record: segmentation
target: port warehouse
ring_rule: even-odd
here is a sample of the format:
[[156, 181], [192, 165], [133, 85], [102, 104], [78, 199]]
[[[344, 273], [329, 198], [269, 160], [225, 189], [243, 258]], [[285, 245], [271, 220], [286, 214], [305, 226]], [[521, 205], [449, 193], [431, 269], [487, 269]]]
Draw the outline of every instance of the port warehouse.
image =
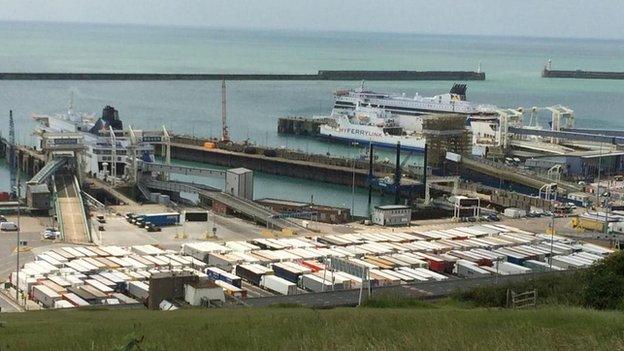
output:
[[[184, 243], [179, 251], [164, 250], [153, 245], [143, 245], [127, 247], [109, 246], [71, 246], [55, 248], [37, 255], [34, 261], [25, 263], [19, 274], [11, 273], [9, 282], [26, 296], [45, 308], [64, 308], [94, 305], [147, 306], [157, 309], [161, 301], [174, 298], [161, 292], [157, 284], [166, 273], [187, 285], [210, 280], [223, 289], [224, 296], [233, 301], [242, 301], [257, 298], [356, 289], [361, 287], [372, 288], [445, 281], [502, 275], [512, 275], [550, 271], [563, 271], [586, 267], [614, 252], [607, 248], [562, 237], [531, 233], [504, 225], [485, 224], [442, 230], [421, 231], [408, 229], [400, 231], [369, 230], [355, 234], [339, 234], [315, 237], [265, 238], [243, 241]], [[367, 279], [332, 268], [331, 261], [339, 259], [367, 269]]]

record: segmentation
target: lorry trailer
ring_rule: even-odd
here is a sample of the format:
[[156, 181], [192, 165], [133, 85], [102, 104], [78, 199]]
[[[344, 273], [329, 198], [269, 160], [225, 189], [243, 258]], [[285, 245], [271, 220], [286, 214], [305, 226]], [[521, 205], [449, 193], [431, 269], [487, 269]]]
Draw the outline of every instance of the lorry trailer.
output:
[[297, 286], [295, 283], [274, 275], [264, 275], [261, 277], [260, 286], [263, 288], [276, 293], [283, 295], [293, 295], [297, 294]]
[[141, 219], [137, 220], [137, 225], [142, 226], [149, 222], [153, 225], [158, 226], [164, 226], [175, 225], [180, 223], [180, 213], [174, 212], [170, 213], [146, 214], [141, 215]]

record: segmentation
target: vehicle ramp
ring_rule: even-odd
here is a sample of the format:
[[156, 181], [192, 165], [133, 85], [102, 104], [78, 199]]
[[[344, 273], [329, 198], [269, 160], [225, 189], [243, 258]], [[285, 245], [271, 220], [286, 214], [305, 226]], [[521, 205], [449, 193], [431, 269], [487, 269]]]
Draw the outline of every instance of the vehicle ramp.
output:
[[46, 164], [39, 172], [28, 181], [28, 184], [32, 184], [34, 185], [43, 183], [59, 169], [67, 163], [68, 158], [55, 158], [46, 163]]
[[55, 197], [55, 202], [58, 221], [63, 240], [70, 243], [87, 243], [91, 242], [91, 238], [89, 229], [87, 216], [81, 194], [80, 188], [76, 177], [72, 175], [61, 175], [59, 174], [54, 176], [53, 189]]

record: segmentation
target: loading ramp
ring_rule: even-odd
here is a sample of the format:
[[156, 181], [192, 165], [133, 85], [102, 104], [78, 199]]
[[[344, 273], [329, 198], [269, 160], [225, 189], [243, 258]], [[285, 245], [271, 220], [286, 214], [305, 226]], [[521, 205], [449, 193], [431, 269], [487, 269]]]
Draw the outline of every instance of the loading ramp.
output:
[[201, 184], [176, 181], [162, 181], [146, 178], [140, 179], [145, 187], [152, 189], [181, 193], [180, 192], [197, 194], [201, 200], [206, 200], [219, 202], [236, 212], [240, 213], [247, 217], [252, 218], [256, 221], [274, 229], [295, 229], [299, 232], [308, 232], [310, 231], [302, 227], [297, 223], [286, 218], [281, 218], [280, 214], [256, 203], [221, 191], [215, 188]]
[[46, 164], [38, 173], [29, 180], [27, 184], [34, 185], [40, 184], [44, 182], [56, 172], [63, 166], [67, 163], [68, 158], [63, 157], [59, 158], [54, 158], [48, 162]]
[[70, 243], [87, 243], [91, 241], [90, 233], [88, 225], [88, 220], [77, 179], [72, 175], [59, 175], [54, 176], [53, 187], [56, 208], [59, 226], [64, 241]]

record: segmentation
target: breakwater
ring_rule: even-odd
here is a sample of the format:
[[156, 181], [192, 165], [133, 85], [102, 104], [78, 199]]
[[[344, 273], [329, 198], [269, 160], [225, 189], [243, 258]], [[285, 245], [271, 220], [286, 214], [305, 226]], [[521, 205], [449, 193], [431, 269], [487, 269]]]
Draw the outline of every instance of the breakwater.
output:
[[563, 78], [586, 79], [624, 79], [624, 72], [593, 71], [575, 70], [552, 70], [544, 69], [542, 72], [542, 77], [547, 78]]
[[380, 81], [385, 80], [391, 81], [404, 80], [451, 80], [456, 81], [485, 80], [485, 72], [461, 71], [406, 71], [402, 70], [376, 71], [360, 70], [356, 71], [344, 70], [321, 70], [314, 74], [285, 74], [205, 73], [76, 73], [54, 72], [0, 72], [0, 80], [114, 80], [118, 81], [131, 80], [159, 81], [166, 80], [290, 80], [294, 81], [303, 80], [337, 81], [362, 80]]

